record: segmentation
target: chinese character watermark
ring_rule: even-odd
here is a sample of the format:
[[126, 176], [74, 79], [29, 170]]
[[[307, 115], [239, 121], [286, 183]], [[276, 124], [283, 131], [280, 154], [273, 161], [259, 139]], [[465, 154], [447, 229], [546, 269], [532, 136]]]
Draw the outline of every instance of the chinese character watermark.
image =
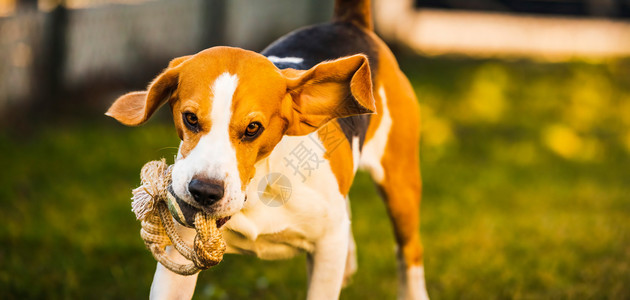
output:
[[280, 173], [269, 173], [260, 180], [258, 184], [258, 195], [261, 202], [270, 207], [278, 207], [287, 203], [291, 197], [292, 187], [290, 180], [284, 175]]
[[308, 135], [308, 139], [300, 141], [283, 159], [285, 167], [290, 167], [294, 176], [299, 175], [303, 182], [312, 175], [312, 172], [318, 169], [322, 163], [325, 163], [325, 157], [330, 157], [335, 150], [347, 139], [338, 122], [332, 121], [319, 128], [319, 130]]
[[[290, 166], [294, 171], [293, 175], [300, 175], [303, 183], [306, 180], [307, 176], [311, 176], [311, 172], [319, 168], [320, 163], [324, 162], [314, 150], [312, 147], [308, 147], [302, 140], [289, 154], [288, 157], [284, 157], [285, 166]], [[308, 174], [303, 174], [308, 171]]]

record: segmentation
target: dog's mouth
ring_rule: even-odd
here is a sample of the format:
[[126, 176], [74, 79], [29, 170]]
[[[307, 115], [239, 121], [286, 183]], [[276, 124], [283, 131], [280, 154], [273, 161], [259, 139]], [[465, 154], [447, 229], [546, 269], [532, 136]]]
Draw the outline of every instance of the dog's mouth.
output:
[[[168, 208], [175, 220], [182, 225], [190, 228], [194, 228], [194, 221], [196, 213], [203, 210], [203, 209], [193, 206], [180, 198], [176, 194], [170, 184], [168, 187]], [[227, 217], [216, 218], [216, 225], [218, 229], [225, 224], [232, 216], [225, 216]]]

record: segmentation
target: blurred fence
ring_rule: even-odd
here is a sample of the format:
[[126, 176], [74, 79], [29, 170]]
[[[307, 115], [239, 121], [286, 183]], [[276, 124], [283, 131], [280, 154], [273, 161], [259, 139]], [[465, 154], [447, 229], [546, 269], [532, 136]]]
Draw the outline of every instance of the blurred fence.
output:
[[[567, 1], [559, 0], [539, 1], [517, 0], [496, 1], [486, 0], [475, 1], [419, 0], [384, 0], [375, 2], [375, 17], [381, 34], [391, 42], [402, 43], [422, 55], [436, 55], [453, 54], [477, 57], [521, 57], [557, 61], [588, 58], [630, 57], [630, 5], [627, 0], [610, 1], [606, 0], [581, 0]], [[435, 5], [419, 6], [418, 2], [426, 3]], [[409, 9], [415, 4], [417, 9]]]
[[[262, 1], [240, 0], [0, 0], [0, 62], [0, 116], [6, 116], [13, 107], [29, 107], [39, 111], [55, 111], [62, 107], [85, 105], [101, 109], [119, 93], [144, 86], [174, 57], [191, 54], [214, 45], [227, 45], [259, 50], [274, 39], [297, 27], [329, 20], [332, 13], [333, 0], [268, 0]], [[575, 57], [617, 57], [630, 56], [630, 39], [629, 0], [532, 1], [524, 0], [497, 1], [403, 0], [374, 0], [374, 14], [379, 34], [389, 41], [404, 44], [419, 53], [427, 55], [460, 54], [482, 57], [495, 56], [508, 56], [560, 59], [571, 59]], [[537, 8], [536, 13], [546, 13], [553, 5], [574, 5], [578, 12], [588, 12], [588, 16], [609, 16], [617, 19], [531, 15], [529, 8]], [[525, 15], [513, 7], [526, 4]], [[448, 9], [426, 9], [427, 6]], [[593, 6], [603, 2], [610, 5]]]
[[[146, 83], [174, 57], [191, 54], [214, 45], [228, 45], [257, 50], [288, 31], [304, 25], [328, 20], [332, 9], [332, 1], [321, 2], [316, 0], [302, 1], [282, 0], [278, 1], [216, 0], [155, 0], [151, 1], [136, 1], [132, 4], [118, 4], [111, 1], [96, 1], [97, 5], [74, 9], [59, 5], [46, 12], [30, 0], [19, 4], [13, 13], [0, 19], [0, 57], [6, 58], [0, 61], [0, 113], [7, 111], [9, 107], [35, 104], [38, 110], [51, 110], [59, 102], [72, 105], [96, 100], [91, 90], [124, 89]], [[84, 99], [75, 99], [77, 90]]]

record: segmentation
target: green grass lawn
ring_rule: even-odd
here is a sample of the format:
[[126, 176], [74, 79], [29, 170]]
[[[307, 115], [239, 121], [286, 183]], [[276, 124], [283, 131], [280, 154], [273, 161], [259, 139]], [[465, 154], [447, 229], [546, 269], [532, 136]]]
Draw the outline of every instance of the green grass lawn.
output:
[[[415, 87], [423, 109], [422, 171], [424, 183], [422, 225], [428, 291], [433, 299], [630, 299], [630, 76], [630, 60], [595, 63], [539, 63], [515, 61], [406, 58], [400, 62]], [[157, 119], [140, 128], [125, 128], [99, 114], [75, 120], [40, 122], [28, 136], [0, 131], [0, 299], [58, 298], [85, 299], [103, 298], [146, 299], [155, 266], [138, 233], [140, 226], [130, 209], [130, 190], [138, 184], [140, 167], [148, 160], [174, 157], [178, 140], [170, 124]], [[384, 208], [367, 175], [359, 174], [351, 192], [353, 225], [358, 246], [359, 270], [350, 286], [342, 292], [342, 299], [393, 299], [396, 293], [396, 273], [393, 236]], [[251, 257], [228, 255], [220, 265], [201, 274], [195, 296], [200, 299], [292, 299], [305, 297], [306, 276], [304, 255], [287, 261], [260, 261]]]

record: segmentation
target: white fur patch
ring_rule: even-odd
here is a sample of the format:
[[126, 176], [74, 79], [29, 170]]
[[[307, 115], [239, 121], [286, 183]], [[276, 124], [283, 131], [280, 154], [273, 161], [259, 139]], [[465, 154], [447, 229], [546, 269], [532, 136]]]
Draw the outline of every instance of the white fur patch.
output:
[[364, 146], [361, 158], [361, 168], [367, 170], [372, 176], [375, 181], [380, 184], [384, 179], [384, 169], [382, 165], [382, 159], [384, 154], [392, 124], [392, 119], [388, 107], [386, 94], [384, 88], [382, 86], [377, 90], [381, 99], [383, 109], [380, 113], [382, 116], [380, 123], [372, 139], [367, 142]]
[[[300, 250], [311, 252], [315, 250], [315, 241], [347, 222], [346, 204], [338, 188], [338, 183], [328, 160], [324, 157], [325, 147], [319, 138], [313, 140], [307, 136], [284, 136], [269, 156], [256, 164], [256, 174], [247, 188], [248, 198], [243, 209], [233, 216], [222, 228], [228, 248], [227, 253], [254, 254], [263, 259], [288, 258], [298, 254]], [[258, 183], [269, 173], [278, 173], [287, 177], [291, 184], [290, 198], [281, 206], [269, 206], [259, 199]], [[296, 149], [301, 149], [315, 156], [309, 161], [311, 170], [307, 170], [302, 162], [298, 164], [298, 157], [294, 156]], [[289, 164], [287, 159], [292, 160], [294, 165]], [[318, 166], [314, 161], [321, 161]], [[278, 190], [269, 192], [281, 192]], [[304, 177], [299, 172], [303, 173]]]
[[238, 84], [238, 76], [230, 74], [226, 72], [220, 75], [215, 81], [211, 89], [214, 97], [212, 105], [211, 116], [213, 123], [213, 127], [210, 133], [215, 132], [219, 132], [219, 134], [225, 134], [226, 139], [228, 136], [228, 131], [232, 113], [232, 106], [233, 96]]
[[407, 268], [405, 276], [406, 278], [404, 286], [404, 293], [403, 297], [398, 297], [404, 299], [410, 299], [427, 300], [429, 299], [425, 284], [424, 267], [422, 266], [413, 266], [408, 268]]
[[275, 63], [286, 63], [299, 64], [303, 62], [304, 60], [303, 58], [295, 57], [283, 57], [271, 56], [266, 57], [272, 62]]
[[[174, 273], [166, 268], [158, 262], [150, 292], [150, 299], [191, 299], [194, 292], [197, 279], [199, 273], [189, 276], [185, 276]], [[175, 229], [182, 239], [191, 247], [196, 234], [195, 230], [182, 226], [175, 222]], [[180, 264], [187, 264], [191, 262], [184, 257], [172, 246], [166, 246], [166, 255], [173, 261]]]
[[224, 198], [213, 207], [216, 217], [228, 216], [237, 212], [242, 206], [244, 199], [244, 194], [241, 190], [241, 184], [235, 151], [229, 137], [229, 126], [232, 114], [232, 104], [233, 96], [238, 84], [238, 76], [227, 73], [223, 73], [216, 79], [211, 88], [213, 95], [210, 117], [212, 121], [212, 127], [208, 133], [201, 138], [196, 146], [185, 158], [177, 160], [173, 169], [173, 189], [180, 198], [192, 205], [197, 206], [188, 190], [188, 184], [196, 175], [224, 181], [225, 185]]

